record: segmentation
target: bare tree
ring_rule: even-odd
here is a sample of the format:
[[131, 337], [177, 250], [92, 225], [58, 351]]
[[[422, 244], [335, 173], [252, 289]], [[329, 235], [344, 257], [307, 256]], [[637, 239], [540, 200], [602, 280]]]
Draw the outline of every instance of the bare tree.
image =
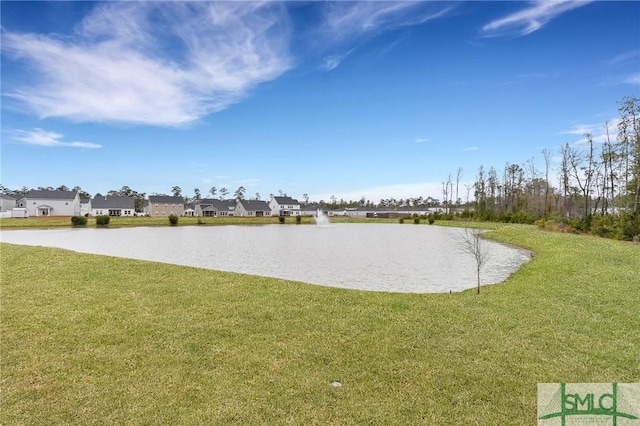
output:
[[544, 216], [548, 216], [551, 210], [551, 204], [549, 198], [549, 193], [550, 185], [549, 180], [550, 168], [552, 156], [551, 151], [545, 148], [542, 151], [545, 164], [545, 180], [546, 186], [545, 184], [544, 205]]
[[619, 111], [620, 113], [620, 120], [618, 123], [618, 138], [620, 146], [620, 153], [624, 163], [624, 188], [625, 193], [629, 199], [627, 205], [635, 215], [640, 213], [640, 98], [634, 97], [625, 97], [620, 103]]
[[456, 207], [459, 207], [460, 203], [459, 202], [459, 185], [463, 175], [463, 169], [464, 168], [460, 167], [457, 169], [456, 180], [456, 193], [455, 197], [456, 203]]
[[480, 231], [465, 228], [463, 232], [458, 239], [462, 252], [472, 256], [476, 262], [477, 284], [477, 293], [480, 294], [480, 284], [481, 286], [480, 274], [482, 266], [487, 262], [489, 255], [488, 246], [487, 248], [485, 240], [480, 236]]

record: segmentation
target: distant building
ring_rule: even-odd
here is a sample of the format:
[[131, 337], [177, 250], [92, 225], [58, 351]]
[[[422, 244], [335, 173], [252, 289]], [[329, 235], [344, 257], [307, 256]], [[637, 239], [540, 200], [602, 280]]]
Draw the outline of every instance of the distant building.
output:
[[275, 197], [274, 195], [269, 202], [269, 206], [273, 216], [296, 216], [301, 215], [301, 209], [300, 204], [297, 200], [287, 196], [281, 196]]
[[221, 217], [234, 216], [236, 205], [236, 200], [205, 199], [201, 199], [195, 206], [195, 215], [199, 217]]
[[29, 216], [73, 216], [81, 214], [80, 199], [77, 191], [63, 191], [41, 190], [30, 190], [25, 196], [17, 200], [16, 207], [21, 208], [26, 208], [28, 212]]
[[150, 195], [145, 203], [144, 209], [144, 213], [150, 216], [168, 216], [172, 215], [179, 216], [184, 216], [184, 198], [180, 196], [156, 195]]
[[262, 217], [271, 215], [271, 209], [266, 201], [254, 200], [239, 200], [236, 205], [235, 214], [237, 216]]
[[127, 216], [135, 216], [135, 197], [119, 196], [95, 196], [91, 202], [91, 215], [93, 216], [106, 215], [114, 217]]

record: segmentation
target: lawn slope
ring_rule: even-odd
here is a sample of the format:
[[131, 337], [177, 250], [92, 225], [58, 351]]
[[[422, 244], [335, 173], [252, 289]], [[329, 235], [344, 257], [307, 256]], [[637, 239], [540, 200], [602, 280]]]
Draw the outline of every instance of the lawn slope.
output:
[[[334, 289], [281, 280], [85, 254], [47, 248], [1, 244], [1, 417], [4, 424], [439, 424], [535, 424], [536, 388], [538, 382], [636, 382], [640, 380], [640, 246], [615, 241], [541, 231], [532, 227], [512, 226], [489, 232], [490, 237], [532, 250], [534, 258], [505, 283], [455, 294], [390, 294]], [[334, 380], [342, 383], [341, 388], [329, 385]]]

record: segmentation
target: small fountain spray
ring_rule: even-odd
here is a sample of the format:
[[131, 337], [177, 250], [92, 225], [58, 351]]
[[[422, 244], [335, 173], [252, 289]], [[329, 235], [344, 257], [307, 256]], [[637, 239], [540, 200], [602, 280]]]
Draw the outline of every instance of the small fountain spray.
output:
[[322, 210], [323, 209], [318, 208], [314, 217], [317, 226], [325, 226], [329, 224], [330, 223], [328, 215]]

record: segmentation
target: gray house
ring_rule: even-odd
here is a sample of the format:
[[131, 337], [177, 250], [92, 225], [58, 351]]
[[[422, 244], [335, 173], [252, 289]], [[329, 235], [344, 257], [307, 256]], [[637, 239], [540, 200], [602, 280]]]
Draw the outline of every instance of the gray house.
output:
[[91, 215], [94, 216], [105, 215], [117, 217], [122, 216], [135, 216], [135, 197], [119, 196], [95, 196], [91, 202]]
[[7, 194], [1, 193], [0, 194], [0, 212], [9, 212], [14, 208], [16, 207], [16, 203], [17, 199], [15, 196]]
[[205, 199], [201, 199], [199, 203], [195, 205], [195, 216], [202, 217], [217, 217], [234, 216], [236, 208], [236, 200]]
[[235, 216], [243, 216], [256, 217], [271, 216], [271, 209], [266, 201], [254, 200], [238, 200], [237, 205], [235, 211]]
[[77, 191], [30, 190], [24, 197], [17, 200], [16, 207], [21, 208], [26, 208], [28, 212], [29, 216], [69, 216], [80, 215], [81, 211], [79, 195]]

